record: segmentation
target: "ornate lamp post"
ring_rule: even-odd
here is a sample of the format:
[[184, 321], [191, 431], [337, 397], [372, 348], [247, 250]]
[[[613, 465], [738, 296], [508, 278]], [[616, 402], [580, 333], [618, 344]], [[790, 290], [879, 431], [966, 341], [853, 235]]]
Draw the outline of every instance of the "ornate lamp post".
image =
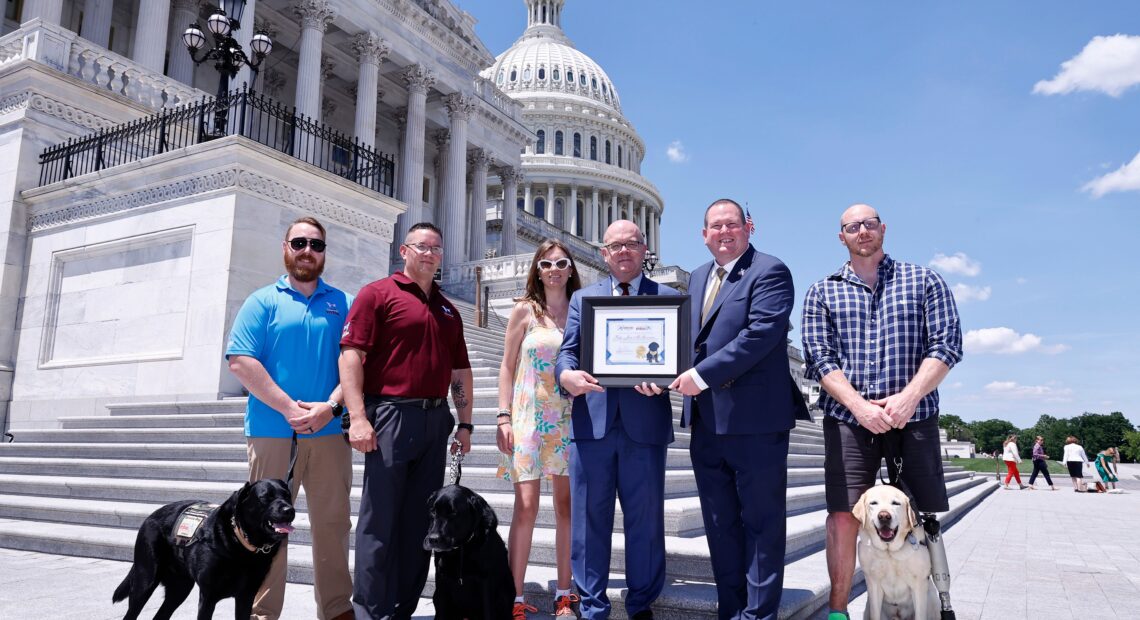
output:
[[250, 42], [252, 60], [244, 51], [233, 35], [241, 28], [240, 19], [247, 0], [221, 0], [221, 6], [207, 19], [207, 27], [213, 37], [213, 47], [209, 49], [199, 58], [198, 53], [206, 44], [206, 35], [196, 23], [192, 23], [182, 34], [182, 40], [196, 66], [211, 59], [220, 76], [216, 100], [214, 137], [224, 135], [228, 111], [227, 99], [230, 81], [245, 64], [253, 71], [253, 81], [256, 81], [256, 71], [266, 56], [272, 51], [273, 42], [265, 31], [256, 32]]
[[658, 257], [655, 253], [651, 251], [647, 251], [645, 258], [643, 260], [643, 268], [647, 273], [651, 273], [655, 268], [658, 262]]

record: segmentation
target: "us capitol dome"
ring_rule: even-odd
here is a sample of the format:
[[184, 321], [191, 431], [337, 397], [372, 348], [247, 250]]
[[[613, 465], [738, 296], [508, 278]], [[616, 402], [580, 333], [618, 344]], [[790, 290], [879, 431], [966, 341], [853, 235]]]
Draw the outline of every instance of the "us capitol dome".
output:
[[[517, 254], [532, 251], [542, 239], [541, 229], [526, 226], [527, 220], [538, 218], [585, 242], [600, 245], [606, 227], [616, 219], [631, 219], [644, 231], [649, 250], [659, 254], [660, 222], [664, 204], [657, 188], [640, 173], [646, 145], [622, 111], [621, 98], [615, 84], [598, 63], [577, 49], [562, 30], [561, 21], [565, 0], [524, 0], [528, 27], [510, 49], [501, 54], [481, 75], [523, 106], [522, 123], [536, 135], [535, 141], [527, 145], [522, 155], [522, 176], [490, 180], [493, 196], [505, 184], [509, 192], [516, 185], [516, 199], [520, 217]], [[579, 241], [571, 247], [587, 247]], [[593, 259], [600, 262], [595, 250]]]

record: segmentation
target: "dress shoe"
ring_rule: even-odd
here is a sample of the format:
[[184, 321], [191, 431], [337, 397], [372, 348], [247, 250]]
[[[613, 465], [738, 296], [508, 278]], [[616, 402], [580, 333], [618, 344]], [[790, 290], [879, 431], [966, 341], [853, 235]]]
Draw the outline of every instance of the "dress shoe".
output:
[[636, 613], [632, 616], [631, 620], [652, 620], [654, 617], [652, 610], [646, 609]]

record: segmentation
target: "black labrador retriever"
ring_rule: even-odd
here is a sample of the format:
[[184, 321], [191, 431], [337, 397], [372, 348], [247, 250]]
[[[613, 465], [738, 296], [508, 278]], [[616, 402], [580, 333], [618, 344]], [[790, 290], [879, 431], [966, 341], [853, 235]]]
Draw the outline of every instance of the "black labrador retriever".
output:
[[468, 488], [453, 484], [439, 489], [429, 498], [430, 524], [423, 548], [435, 553], [435, 589], [433, 600], [437, 620], [502, 620], [511, 618], [515, 593], [506, 547], [497, 530], [497, 516], [483, 498]]
[[156, 620], [169, 618], [187, 597], [196, 583], [200, 590], [198, 620], [211, 618], [217, 603], [224, 598], [235, 597], [235, 619], [246, 620], [250, 617], [254, 596], [262, 583], [281, 544], [293, 530], [294, 510], [289, 489], [282, 480], [264, 479], [253, 483], [246, 483], [218, 507], [194, 500], [180, 501], [165, 505], [154, 512], [141, 525], [135, 544], [134, 562], [127, 576], [114, 592], [112, 600], [116, 603], [130, 596], [125, 620], [136, 619], [158, 585], [164, 585], [165, 599], [155, 616]]

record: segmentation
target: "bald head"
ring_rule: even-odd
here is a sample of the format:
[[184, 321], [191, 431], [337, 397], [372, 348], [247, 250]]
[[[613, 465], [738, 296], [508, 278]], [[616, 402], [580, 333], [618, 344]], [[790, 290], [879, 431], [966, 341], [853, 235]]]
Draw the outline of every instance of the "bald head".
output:
[[[634, 222], [627, 220], [616, 220], [606, 229], [603, 239], [602, 255], [613, 276], [620, 282], [628, 283], [638, 276], [642, 270], [642, 264], [647, 250], [642, 233]], [[618, 246], [617, 250], [612, 250], [610, 246]]]
[[620, 219], [613, 222], [606, 230], [603, 236], [603, 243], [607, 244], [621, 236], [622, 241], [627, 240], [632, 235], [636, 235], [636, 240], [643, 241], [643, 237], [636, 223], [629, 220]]
[[877, 211], [869, 205], [861, 203], [856, 203], [847, 208], [842, 214], [840, 224], [841, 227], [846, 224], [855, 221], [862, 221], [870, 218], [879, 217]]

